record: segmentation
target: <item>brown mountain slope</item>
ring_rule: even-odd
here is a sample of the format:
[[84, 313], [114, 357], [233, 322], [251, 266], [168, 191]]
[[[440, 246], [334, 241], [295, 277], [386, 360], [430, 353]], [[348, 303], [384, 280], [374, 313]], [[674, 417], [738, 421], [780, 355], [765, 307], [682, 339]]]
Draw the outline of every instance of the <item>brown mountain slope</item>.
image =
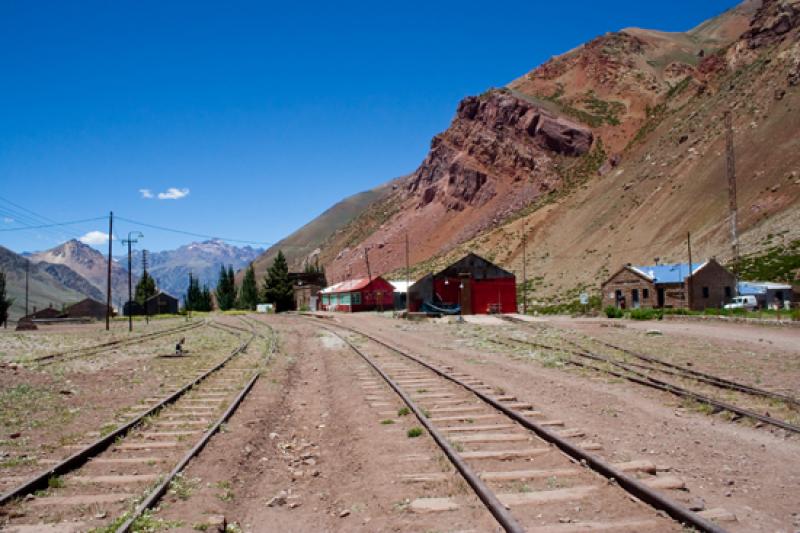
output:
[[[89, 284], [76, 274], [61, 266], [31, 262], [29, 265], [28, 294], [29, 292], [28, 309], [30, 313], [35, 308], [42, 309], [51, 305], [59, 309], [64, 305], [75, 303], [83, 299], [86, 295], [73, 288], [66, 286], [65, 281], [70, 278], [70, 284], [84, 287]], [[25, 272], [27, 259], [0, 245], [0, 270], [6, 274], [8, 297], [14, 300], [9, 312], [11, 320], [15, 320], [25, 314]]]
[[608, 272], [624, 262], [685, 259], [685, 233], [692, 231], [696, 257], [725, 256], [729, 249], [724, 150], [724, 112], [733, 110], [737, 156], [741, 239], [744, 251], [758, 249], [777, 233], [787, 238], [799, 231], [800, 167], [800, 93], [799, 0], [768, 0], [763, 3], [750, 1], [684, 34], [632, 29], [606, 35], [550, 61], [502, 89], [463, 100], [448, 130], [434, 138], [426, 160], [389, 199], [371, 206], [337, 233], [348, 237], [328, 239], [321, 253], [331, 280], [366, 274], [366, 248], [373, 273], [402, 273], [404, 236], [409, 235], [412, 265], [420, 274], [470, 249], [518, 272], [522, 271], [521, 236], [527, 233], [529, 269], [542, 296], [556, 296], [583, 284], [596, 288]]
[[[103, 296], [107, 292], [107, 260], [105, 256], [93, 248], [77, 240], [73, 239], [53, 248], [42, 252], [33, 253], [29, 256], [32, 262], [43, 262], [58, 265], [65, 265], [92, 284]], [[127, 299], [128, 293], [128, 270], [112, 260], [112, 301], [114, 306], [120, 308]], [[138, 280], [134, 275], [132, 282], [134, 287]]]
[[[374, 189], [352, 195], [337, 203], [317, 217], [287, 237], [270, 247], [253, 262], [257, 280], [259, 284], [280, 249], [283, 252], [292, 271], [302, 270], [307, 261], [314, 262], [322, 250], [325, 242], [335, 238], [336, 233], [365, 211], [369, 207], [386, 199], [397, 189], [400, 180], [393, 180]], [[236, 283], [241, 283], [244, 271], [240, 270], [236, 275]], [[321, 255], [319, 264], [324, 264], [329, 257]]]

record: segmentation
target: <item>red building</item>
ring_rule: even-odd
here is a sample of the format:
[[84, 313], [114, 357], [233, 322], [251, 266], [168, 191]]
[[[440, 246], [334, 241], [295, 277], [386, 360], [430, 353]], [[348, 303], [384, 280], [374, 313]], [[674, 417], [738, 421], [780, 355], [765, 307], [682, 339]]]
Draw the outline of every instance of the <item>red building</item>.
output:
[[318, 293], [320, 300], [320, 309], [328, 311], [354, 312], [376, 310], [392, 310], [394, 306], [393, 286], [381, 277], [370, 279], [365, 278], [345, 281], [329, 286]]
[[409, 288], [410, 310], [415, 313], [419, 311], [470, 314], [513, 313], [517, 312], [515, 275], [474, 254], [471, 253], [437, 273], [425, 276]]

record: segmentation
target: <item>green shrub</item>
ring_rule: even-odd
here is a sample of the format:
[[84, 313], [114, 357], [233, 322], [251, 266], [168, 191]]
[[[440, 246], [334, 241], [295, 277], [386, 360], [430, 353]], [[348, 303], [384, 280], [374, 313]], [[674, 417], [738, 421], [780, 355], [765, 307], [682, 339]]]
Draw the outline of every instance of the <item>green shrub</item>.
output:
[[618, 308], [614, 306], [607, 306], [604, 311], [608, 318], [623, 318], [624, 314], [623, 310]]
[[791, 319], [794, 321], [800, 321], [800, 308], [798, 308], [791, 311]]
[[649, 320], [656, 319], [661, 320], [663, 317], [663, 313], [661, 309], [633, 309], [630, 313], [630, 318], [634, 320]]
[[407, 432], [407, 436], [410, 438], [415, 438], [421, 436], [423, 433], [423, 429], [415, 426], [415, 427], [410, 428]]

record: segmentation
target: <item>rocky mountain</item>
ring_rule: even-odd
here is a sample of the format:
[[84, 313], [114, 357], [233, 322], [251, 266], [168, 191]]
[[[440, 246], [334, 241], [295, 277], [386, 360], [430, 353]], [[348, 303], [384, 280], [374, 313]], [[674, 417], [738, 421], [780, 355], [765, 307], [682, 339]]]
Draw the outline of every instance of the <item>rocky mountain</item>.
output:
[[[31, 261], [29, 275], [29, 311], [33, 311], [34, 307], [41, 309], [51, 305], [58, 308], [81, 300], [87, 296], [78, 290], [69, 287], [70, 285], [82, 287], [90, 291], [91, 284], [63, 265], [38, 264]], [[6, 274], [8, 295], [15, 300], [10, 310], [11, 319], [15, 320], [25, 314], [25, 271], [28, 260], [24, 257], [0, 245], [0, 270]]]
[[731, 260], [725, 153], [725, 114], [731, 112], [736, 159], [740, 243], [743, 254], [757, 254], [778, 239], [800, 239], [800, 28], [800, 0], [751, 0], [682, 34], [632, 28], [606, 34], [549, 61], [504, 87], [462, 100], [448, 129], [433, 139], [430, 152], [415, 173], [399, 181], [389, 193], [366, 206], [348, 223], [335, 229], [320, 247], [320, 257], [332, 281], [366, 274], [365, 249], [373, 272], [399, 274], [404, 263], [404, 235], [409, 236], [411, 263], [419, 275], [470, 249], [521, 274], [523, 234], [527, 240], [527, 264], [537, 296], [563, 298], [585, 287], [595, 290], [608, 274], [625, 262], [686, 260], [686, 234], [691, 231], [694, 256]]
[[[104, 301], [107, 288], [107, 260], [105, 256], [94, 248], [75, 239], [73, 239], [46, 251], [27, 254], [31, 262], [42, 263], [42, 267], [54, 270], [58, 265], [65, 266], [84, 279], [96, 289], [95, 291], [85, 287], [85, 295]], [[128, 290], [128, 271], [116, 261], [112, 261], [112, 301], [115, 307], [120, 307], [127, 300]], [[138, 280], [135, 276], [132, 281], [134, 287]]]
[[[148, 271], [155, 279], [160, 289], [179, 298], [184, 295], [188, 286], [188, 277], [190, 272], [200, 279], [201, 284], [207, 284], [212, 288], [216, 286], [221, 265], [232, 265], [235, 271], [241, 269], [262, 254], [263, 250], [249, 246], [239, 247], [228, 244], [220, 240], [210, 240], [202, 242], [194, 242], [176, 249], [147, 253]], [[132, 255], [133, 273], [139, 275], [142, 271], [142, 252], [136, 249]], [[118, 258], [121, 263], [126, 264], [127, 256]]]

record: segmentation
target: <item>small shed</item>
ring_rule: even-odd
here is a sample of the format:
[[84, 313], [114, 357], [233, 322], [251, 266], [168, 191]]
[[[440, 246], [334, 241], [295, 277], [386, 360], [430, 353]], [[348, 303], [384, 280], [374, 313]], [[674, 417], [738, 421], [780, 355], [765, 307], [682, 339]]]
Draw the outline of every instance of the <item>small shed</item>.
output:
[[470, 253], [437, 273], [427, 275], [409, 287], [410, 311], [415, 312], [423, 311], [458, 312], [468, 314], [517, 313], [516, 279], [514, 274], [473, 253]]
[[[720, 308], [734, 296], [735, 278], [732, 273], [713, 259], [694, 264], [682, 263], [643, 266], [625, 265], [601, 285], [604, 306], [612, 306], [620, 308], [690, 308], [694, 310], [702, 310], [708, 308]], [[692, 281], [690, 292], [689, 287], [690, 272]]]
[[125, 302], [123, 306], [123, 316], [139, 316], [144, 315], [144, 307], [138, 302], [134, 300]]
[[160, 292], [148, 298], [145, 302], [145, 310], [147, 315], [170, 314], [178, 314], [179, 304], [178, 299], [164, 292]]
[[[65, 312], [62, 316], [66, 318], [92, 318], [98, 320], [104, 320], [109, 309], [109, 307], [104, 303], [99, 302], [91, 298], [87, 298], [66, 308]], [[110, 309], [111, 315], [115, 314], [112, 308]]]
[[752, 295], [756, 297], [759, 308], [774, 308], [779, 301], [781, 309], [789, 306], [794, 298], [794, 293], [792, 285], [772, 282], [744, 281], [738, 283], [737, 287], [739, 295]]
[[406, 310], [408, 289], [411, 283], [402, 279], [397, 281], [390, 281], [390, 283], [393, 287], [394, 308], [398, 310]]
[[332, 285], [320, 291], [319, 295], [321, 299], [320, 305], [322, 310], [333, 311], [354, 312], [376, 310], [389, 310], [394, 309], [394, 287], [380, 276], [372, 279], [366, 278], [348, 280]]
[[44, 309], [38, 310], [34, 307], [34, 311], [30, 314], [21, 319], [37, 320], [41, 320], [54, 319], [58, 318], [62, 315], [62, 311], [55, 309], [50, 303], [50, 306]]

